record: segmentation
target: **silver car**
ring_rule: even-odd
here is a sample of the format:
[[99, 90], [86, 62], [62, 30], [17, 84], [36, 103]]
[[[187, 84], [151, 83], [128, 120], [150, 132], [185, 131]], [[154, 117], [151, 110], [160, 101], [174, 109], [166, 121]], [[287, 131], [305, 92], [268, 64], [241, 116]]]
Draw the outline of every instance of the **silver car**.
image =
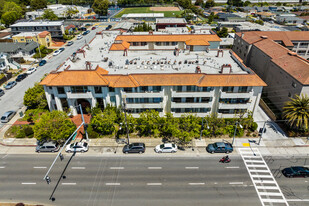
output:
[[88, 143], [84, 142], [76, 142], [74, 143], [73, 143], [69, 145], [67, 145], [66, 150], [66, 152], [70, 152], [68, 153], [75, 152], [82, 152], [80, 153], [87, 152], [88, 150]]
[[17, 83], [16, 81], [12, 81], [8, 82], [8, 84], [3, 88], [7, 89], [10, 89], [14, 87]]
[[15, 111], [7, 111], [6, 114], [5, 112], [1, 118], [1, 123], [6, 123], [10, 121], [14, 116], [16, 113]]

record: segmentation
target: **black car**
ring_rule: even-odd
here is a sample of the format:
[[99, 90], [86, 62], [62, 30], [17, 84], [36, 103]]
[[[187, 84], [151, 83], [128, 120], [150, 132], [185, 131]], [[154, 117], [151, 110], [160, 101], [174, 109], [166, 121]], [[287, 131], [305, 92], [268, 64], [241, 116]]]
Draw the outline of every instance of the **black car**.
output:
[[106, 28], [106, 30], [110, 30], [112, 27], [112, 25], [108, 25]]
[[86, 35], [90, 33], [90, 31], [88, 30], [86, 31], [85, 31], [81, 34], [85, 36]]
[[221, 142], [217, 142], [213, 144], [209, 144], [206, 148], [207, 152], [212, 153], [228, 153], [233, 152], [233, 146], [229, 143]]
[[16, 79], [17, 82], [19, 82], [24, 79], [28, 76], [26, 73], [25, 73], [18, 75]]
[[42, 66], [46, 64], [48, 62], [45, 60], [41, 60], [39, 64], [39, 66]]
[[288, 178], [295, 177], [309, 177], [309, 168], [300, 166], [294, 166], [296, 167], [292, 167], [286, 168], [282, 170], [282, 174], [286, 177], [290, 177]]
[[0, 91], [0, 97], [4, 95], [5, 93], [1, 88]]
[[145, 152], [145, 144], [143, 143], [131, 143], [133, 144], [125, 145], [123, 148], [123, 153], [140, 153], [140, 154]]

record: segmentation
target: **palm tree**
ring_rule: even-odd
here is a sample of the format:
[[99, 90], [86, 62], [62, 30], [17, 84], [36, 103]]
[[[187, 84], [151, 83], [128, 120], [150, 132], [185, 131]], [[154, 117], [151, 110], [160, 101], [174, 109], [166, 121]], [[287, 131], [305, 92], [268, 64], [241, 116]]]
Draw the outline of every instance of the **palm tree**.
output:
[[291, 98], [291, 101], [286, 102], [285, 106], [283, 108], [283, 117], [288, 120], [288, 124], [292, 127], [300, 129], [308, 129], [309, 109], [309, 99], [306, 93], [304, 96], [302, 93], [301, 97], [295, 94], [295, 98]]

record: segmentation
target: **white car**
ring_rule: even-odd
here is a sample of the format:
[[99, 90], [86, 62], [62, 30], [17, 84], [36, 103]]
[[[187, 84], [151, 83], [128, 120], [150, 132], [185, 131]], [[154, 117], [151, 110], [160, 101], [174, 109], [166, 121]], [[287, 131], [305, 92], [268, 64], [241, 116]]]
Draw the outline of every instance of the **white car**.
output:
[[32, 67], [31, 69], [30, 67], [26, 73], [29, 75], [35, 72], [36, 70], [36, 68]]
[[87, 152], [88, 150], [88, 143], [84, 142], [76, 142], [74, 143], [73, 143], [69, 145], [67, 145], [66, 150], [66, 152], [70, 152], [68, 153], [75, 152], [82, 152], [80, 153]]
[[83, 38], [83, 36], [82, 35], [78, 35], [77, 38], [77, 40], [79, 40]]
[[61, 50], [56, 50], [53, 54], [53, 56], [56, 56], [61, 53]]
[[177, 146], [176, 144], [168, 143], [164, 143], [166, 144], [157, 145], [155, 148], [155, 152], [160, 153], [176, 153], [177, 151]]

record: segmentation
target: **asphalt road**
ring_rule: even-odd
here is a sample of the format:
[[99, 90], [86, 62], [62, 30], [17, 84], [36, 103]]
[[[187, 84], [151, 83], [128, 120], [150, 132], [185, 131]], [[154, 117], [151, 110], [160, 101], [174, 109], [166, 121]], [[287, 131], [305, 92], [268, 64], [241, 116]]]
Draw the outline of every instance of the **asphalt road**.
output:
[[64, 161], [57, 161], [55, 166], [50, 175], [52, 183], [49, 185], [42, 179], [51, 163], [54, 156], [46, 154], [38, 154], [34, 155], [0, 155], [0, 198], [3, 202], [8, 201], [17, 201], [33, 202], [41, 204], [62, 205], [133, 205], [225, 205], [249, 206], [261, 205], [242, 160], [235, 156], [230, 164], [222, 164], [218, 162], [218, 156], [207, 158], [182, 158], [171, 155], [163, 157], [142, 157], [138, 155], [130, 155], [119, 157], [88, 156], [77, 154], [72, 160], [65, 173], [67, 179], [62, 179], [54, 195], [56, 199], [53, 203], [49, 198], [70, 156], [66, 154]]
[[[16, 86], [9, 90], [5, 90], [5, 94], [0, 99], [0, 115], [4, 114], [6, 111], [13, 110], [17, 110], [23, 106], [23, 97], [25, 92], [28, 88], [33, 87], [34, 83], [40, 81], [44, 74], [48, 73], [54, 70], [68, 58], [74, 52], [85, 44], [85, 39], [88, 43], [94, 36], [97, 31], [104, 30], [100, 27], [95, 30], [90, 30], [91, 32], [80, 40], [76, 40], [72, 46], [68, 47], [65, 46], [65, 50], [57, 56], [53, 56], [51, 59], [47, 59], [47, 64], [41, 67], [38, 67], [36, 72], [30, 75], [25, 79], [20, 82], [18, 82]], [[0, 124], [0, 128], [4, 125]], [[9, 80], [12, 81], [12, 79]]]

